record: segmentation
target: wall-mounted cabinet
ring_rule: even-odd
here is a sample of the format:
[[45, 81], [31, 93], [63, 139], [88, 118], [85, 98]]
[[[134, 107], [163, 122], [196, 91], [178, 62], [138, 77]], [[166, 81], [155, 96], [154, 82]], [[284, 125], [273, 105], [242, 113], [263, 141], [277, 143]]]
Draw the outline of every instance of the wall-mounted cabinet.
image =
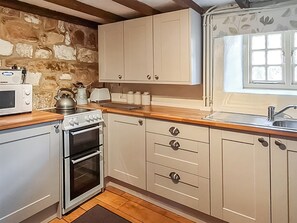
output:
[[156, 15], [99, 26], [99, 81], [104, 82], [148, 83], [169, 84], [184, 84], [189, 85], [201, 83], [202, 60], [201, 33], [201, 16], [196, 12], [191, 9], [182, 10]]

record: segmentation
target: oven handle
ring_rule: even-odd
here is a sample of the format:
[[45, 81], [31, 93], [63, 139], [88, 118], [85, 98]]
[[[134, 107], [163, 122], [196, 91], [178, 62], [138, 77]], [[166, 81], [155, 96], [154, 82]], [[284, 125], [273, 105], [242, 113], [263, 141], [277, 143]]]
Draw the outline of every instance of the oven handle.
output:
[[96, 156], [101, 153], [101, 151], [97, 151], [93, 153], [83, 157], [75, 160], [72, 160], [70, 161], [74, 164], [81, 162], [90, 158]]
[[95, 130], [101, 128], [98, 126], [96, 126], [91, 128], [85, 129], [80, 131], [72, 132], [71, 133], [73, 136], [84, 133], [90, 131]]

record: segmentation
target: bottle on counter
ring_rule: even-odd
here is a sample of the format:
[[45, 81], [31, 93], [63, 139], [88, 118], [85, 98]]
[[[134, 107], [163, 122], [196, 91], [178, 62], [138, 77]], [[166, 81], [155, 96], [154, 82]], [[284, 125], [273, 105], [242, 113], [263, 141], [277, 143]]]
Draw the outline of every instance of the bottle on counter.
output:
[[134, 102], [134, 98], [133, 91], [128, 91], [127, 96], [127, 103], [129, 104], [133, 104]]

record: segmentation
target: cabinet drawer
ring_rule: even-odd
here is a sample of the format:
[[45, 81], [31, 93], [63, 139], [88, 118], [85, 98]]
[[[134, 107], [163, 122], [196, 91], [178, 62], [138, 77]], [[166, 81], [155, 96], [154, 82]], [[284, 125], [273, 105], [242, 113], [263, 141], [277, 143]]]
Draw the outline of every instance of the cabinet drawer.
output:
[[146, 132], [147, 142], [147, 160], [151, 162], [163, 165], [183, 171], [204, 177], [209, 179], [209, 144], [200, 142], [182, 139]]
[[162, 121], [150, 119], [147, 119], [147, 123], [146, 130], [148, 132], [157, 133], [170, 136], [198, 141], [202, 142], [209, 143], [209, 128], [195, 125], [185, 124], [173, 122]]
[[[198, 176], [174, 169], [151, 163], [147, 161], [147, 190], [151, 192], [159, 195], [176, 202], [200, 211], [208, 214], [210, 213], [209, 184], [209, 180]], [[171, 179], [170, 175], [175, 173], [180, 177], [179, 181], [175, 181]]]

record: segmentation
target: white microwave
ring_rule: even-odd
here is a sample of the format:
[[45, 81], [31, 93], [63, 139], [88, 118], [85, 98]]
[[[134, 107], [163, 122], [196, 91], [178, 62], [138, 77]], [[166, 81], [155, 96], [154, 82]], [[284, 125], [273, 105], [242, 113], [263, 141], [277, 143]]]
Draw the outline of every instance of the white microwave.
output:
[[28, 84], [7, 84], [3, 85], [0, 85], [0, 116], [14, 114], [30, 112], [32, 111], [32, 85]]

